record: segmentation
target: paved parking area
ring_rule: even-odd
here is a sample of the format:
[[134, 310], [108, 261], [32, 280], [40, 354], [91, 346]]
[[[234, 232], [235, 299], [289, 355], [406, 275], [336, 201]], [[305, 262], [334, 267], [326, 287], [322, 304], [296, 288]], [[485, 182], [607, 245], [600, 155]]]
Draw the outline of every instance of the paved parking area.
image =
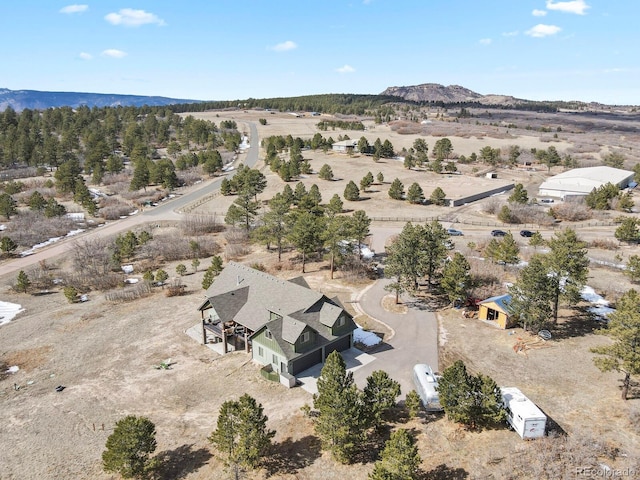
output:
[[[355, 348], [350, 349], [340, 352], [346, 364], [347, 371], [354, 373], [354, 380], [358, 370], [365, 366], [375, 362], [375, 357], [359, 350]], [[317, 393], [317, 380], [320, 375], [323, 364], [318, 364], [300, 373], [296, 377], [301, 383], [302, 388], [312, 394]], [[363, 384], [357, 380], [355, 381], [360, 388], [364, 388]], [[366, 375], [364, 381], [366, 385]]]

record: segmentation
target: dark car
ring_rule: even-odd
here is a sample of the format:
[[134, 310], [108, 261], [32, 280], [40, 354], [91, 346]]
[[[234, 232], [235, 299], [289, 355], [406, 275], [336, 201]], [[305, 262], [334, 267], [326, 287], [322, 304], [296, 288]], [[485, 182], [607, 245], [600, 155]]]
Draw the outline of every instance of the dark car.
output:
[[535, 233], [529, 230], [521, 230], [520, 233], [521, 236], [524, 237], [532, 237], [534, 234]]
[[507, 235], [507, 232], [506, 232], [502, 230], [492, 230], [491, 232], [491, 236], [496, 237], [503, 237]]

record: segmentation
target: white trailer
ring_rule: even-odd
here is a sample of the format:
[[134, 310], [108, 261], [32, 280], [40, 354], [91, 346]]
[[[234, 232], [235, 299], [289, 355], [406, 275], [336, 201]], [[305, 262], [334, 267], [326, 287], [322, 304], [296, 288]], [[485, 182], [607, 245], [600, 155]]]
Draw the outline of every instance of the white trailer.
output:
[[443, 410], [439, 402], [439, 398], [437, 390], [439, 376], [434, 374], [430, 366], [425, 364], [416, 364], [413, 368], [413, 377], [417, 392], [426, 411], [439, 412]]
[[531, 439], [543, 437], [545, 433], [547, 416], [541, 410], [516, 387], [500, 387], [504, 406], [507, 412], [507, 421], [515, 431], [519, 434], [522, 439]]

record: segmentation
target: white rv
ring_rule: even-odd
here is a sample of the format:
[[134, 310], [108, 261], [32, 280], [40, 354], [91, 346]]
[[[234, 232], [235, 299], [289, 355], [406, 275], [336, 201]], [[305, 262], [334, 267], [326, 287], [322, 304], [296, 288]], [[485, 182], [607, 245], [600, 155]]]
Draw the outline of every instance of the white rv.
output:
[[439, 375], [434, 374], [430, 366], [425, 364], [416, 364], [413, 368], [413, 377], [417, 392], [426, 411], [439, 412], [443, 410], [439, 402], [439, 398], [437, 390]]
[[504, 406], [507, 412], [507, 421], [522, 439], [531, 439], [545, 436], [546, 421], [547, 417], [543, 412], [516, 387], [500, 387]]

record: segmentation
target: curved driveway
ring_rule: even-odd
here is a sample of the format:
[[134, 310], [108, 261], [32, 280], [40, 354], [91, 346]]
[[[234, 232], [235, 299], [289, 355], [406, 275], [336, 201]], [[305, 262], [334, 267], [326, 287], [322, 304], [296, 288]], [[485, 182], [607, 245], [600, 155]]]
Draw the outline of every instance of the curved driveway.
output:
[[[385, 310], [382, 305], [382, 299], [390, 293], [383, 288], [391, 281], [387, 279], [380, 279], [357, 296], [354, 306], [370, 317], [386, 324], [394, 331], [391, 337], [376, 350], [369, 353], [377, 359], [354, 371], [354, 378], [357, 384], [363, 388], [366, 383], [366, 377], [376, 370], [384, 370], [394, 379], [400, 383], [403, 395], [415, 388], [412, 378], [412, 368], [417, 363], [425, 363], [431, 365], [434, 371], [438, 371], [438, 322], [435, 313], [426, 309], [409, 296], [402, 296], [401, 300], [408, 309], [406, 314], [398, 314]], [[391, 229], [385, 229], [384, 233], [372, 228], [374, 237], [373, 242], [377, 245], [384, 245], [385, 238], [381, 238], [396, 232]], [[379, 247], [378, 252], [383, 250]]]

